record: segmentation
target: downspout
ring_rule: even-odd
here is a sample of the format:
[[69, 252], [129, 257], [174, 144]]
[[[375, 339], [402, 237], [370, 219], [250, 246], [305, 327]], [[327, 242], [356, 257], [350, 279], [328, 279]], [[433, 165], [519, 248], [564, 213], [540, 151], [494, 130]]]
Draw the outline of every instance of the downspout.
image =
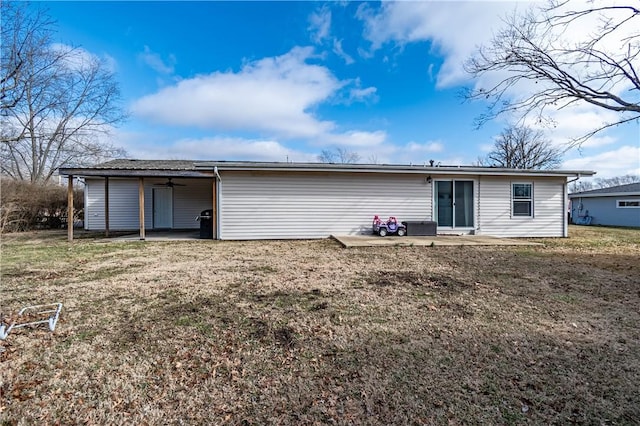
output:
[[481, 234], [480, 223], [481, 219], [480, 215], [481, 215], [481, 175], [478, 175], [478, 182], [477, 180], [478, 186], [477, 195], [478, 199], [477, 204], [477, 218], [475, 224], [475, 229], [476, 227], [475, 233], [476, 235]]
[[221, 182], [221, 177], [218, 170], [218, 166], [214, 166], [214, 174], [216, 178], [216, 193], [217, 193], [215, 210], [216, 208], [216, 221], [215, 225], [216, 239], [219, 240], [221, 239], [220, 234], [220, 214]]
[[568, 182], [563, 183], [563, 210], [562, 212], [563, 216], [562, 220], [563, 226], [563, 237], [566, 238], [568, 237], [568, 217], [567, 213], [568, 211], [567, 207], [568, 193]]
[[[576, 178], [566, 181], [563, 185], [563, 191], [564, 195], [563, 204], [563, 235], [566, 239], [568, 236], [568, 224], [569, 226], [567, 213], [568, 187], [569, 183], [575, 182], [581, 178], [581, 176], [578, 172]], [[573, 211], [572, 214], [573, 216]]]

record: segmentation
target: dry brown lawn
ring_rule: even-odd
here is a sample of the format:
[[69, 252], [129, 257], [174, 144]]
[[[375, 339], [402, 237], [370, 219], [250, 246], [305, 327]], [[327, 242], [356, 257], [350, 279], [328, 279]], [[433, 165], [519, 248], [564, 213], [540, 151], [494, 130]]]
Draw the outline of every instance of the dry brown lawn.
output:
[[569, 239], [542, 240], [544, 247], [400, 247], [343, 249], [335, 241], [189, 242], [109, 242], [88, 238], [68, 244], [60, 232], [3, 235], [0, 310], [8, 317], [25, 305], [62, 301], [63, 312], [54, 334], [44, 327], [14, 330], [0, 345], [0, 417], [3, 424], [448, 424], [640, 424], [640, 230], [572, 226]]

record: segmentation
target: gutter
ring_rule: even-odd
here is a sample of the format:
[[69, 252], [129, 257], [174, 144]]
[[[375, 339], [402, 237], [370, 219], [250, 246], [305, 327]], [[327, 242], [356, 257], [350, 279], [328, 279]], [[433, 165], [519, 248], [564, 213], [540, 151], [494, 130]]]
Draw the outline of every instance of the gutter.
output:
[[582, 173], [577, 173], [577, 175], [575, 179], [568, 180], [566, 183], [568, 185], [570, 183], [574, 182], [578, 180], [582, 177], [581, 174]]
[[629, 197], [640, 196], [640, 192], [602, 192], [598, 193], [591, 193], [593, 194], [585, 193], [577, 193], [569, 194], [569, 198], [587, 198], [610, 197]]
[[571, 171], [525, 170], [521, 171], [510, 169], [493, 168], [485, 169], [458, 167], [432, 167], [380, 166], [376, 167], [353, 165], [332, 165], [324, 166], [320, 164], [314, 164], [301, 166], [296, 164], [286, 165], [277, 164], [271, 165], [220, 164], [210, 163], [209, 164], [197, 165], [195, 169], [214, 168], [214, 174], [216, 170], [235, 171], [245, 171], [296, 172], [371, 173], [405, 174], [466, 175], [476, 176], [480, 175], [497, 176], [509, 176], [568, 177], [576, 174], [580, 177], [584, 176], [592, 176], [596, 172], [586, 171]]

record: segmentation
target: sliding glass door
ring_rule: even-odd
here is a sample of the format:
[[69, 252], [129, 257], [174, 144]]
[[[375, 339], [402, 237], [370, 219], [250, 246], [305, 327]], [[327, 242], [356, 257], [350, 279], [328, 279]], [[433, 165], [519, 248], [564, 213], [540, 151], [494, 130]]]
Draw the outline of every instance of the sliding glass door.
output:
[[436, 220], [439, 227], [466, 228], [472, 228], [474, 225], [473, 192], [473, 181], [459, 180], [448, 181], [435, 181], [435, 209]]

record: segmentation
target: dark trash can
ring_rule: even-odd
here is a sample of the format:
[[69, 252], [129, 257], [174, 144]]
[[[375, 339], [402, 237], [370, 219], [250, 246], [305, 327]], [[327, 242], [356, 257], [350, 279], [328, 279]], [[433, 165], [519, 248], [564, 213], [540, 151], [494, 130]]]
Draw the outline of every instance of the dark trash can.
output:
[[199, 217], [200, 227], [200, 239], [213, 239], [213, 209], [209, 209], [201, 212]]
[[437, 223], [434, 221], [403, 221], [402, 224], [406, 226], [407, 236], [437, 236]]

